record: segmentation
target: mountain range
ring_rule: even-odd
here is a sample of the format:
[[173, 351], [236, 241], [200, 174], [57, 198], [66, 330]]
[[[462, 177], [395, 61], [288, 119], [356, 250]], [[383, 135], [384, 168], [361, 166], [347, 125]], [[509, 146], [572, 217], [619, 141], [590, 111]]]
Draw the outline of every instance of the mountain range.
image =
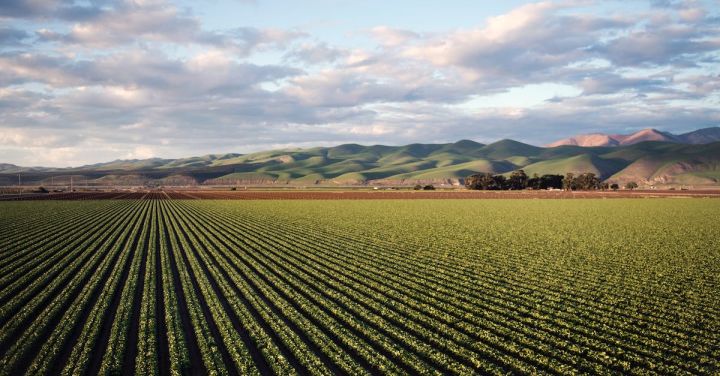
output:
[[[609, 182], [623, 183], [635, 181], [642, 185], [718, 185], [720, 181], [720, 141], [702, 144], [685, 144], [678, 142], [679, 135], [673, 141], [661, 140], [609, 146], [588, 146], [566, 145], [551, 147], [538, 147], [507, 139], [486, 145], [470, 140], [444, 144], [414, 144], [399, 146], [345, 144], [333, 147], [319, 147], [304, 149], [286, 149], [246, 154], [218, 154], [176, 159], [121, 160], [73, 168], [20, 167], [9, 164], [0, 164], [0, 185], [14, 185], [18, 183], [18, 173], [23, 185], [69, 185], [71, 180], [77, 185], [111, 186], [116, 185], [288, 185], [297, 186], [328, 185], [332, 186], [367, 185], [462, 184], [464, 178], [478, 172], [505, 174], [522, 168], [528, 175], [556, 174], [592, 172]], [[682, 135], [682, 139], [703, 140], [702, 135], [711, 132], [705, 132]]]
[[586, 147], [601, 146], [613, 146], [630, 145], [647, 141], [653, 141], [668, 142], [690, 144], [703, 144], [720, 141], [720, 127], [711, 127], [676, 135], [671, 133], [659, 131], [651, 128], [647, 128], [631, 134], [613, 134], [595, 133], [578, 135], [556, 141], [547, 145], [549, 147], [554, 147], [566, 145], [582, 146]]

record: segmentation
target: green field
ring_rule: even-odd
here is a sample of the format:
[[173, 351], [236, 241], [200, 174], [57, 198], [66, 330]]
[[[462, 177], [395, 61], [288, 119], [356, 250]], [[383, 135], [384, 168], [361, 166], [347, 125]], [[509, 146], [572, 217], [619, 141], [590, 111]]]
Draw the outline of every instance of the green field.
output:
[[163, 200], [0, 202], [0, 375], [39, 374], [354, 374], [720, 374], [720, 199], [600, 199], [586, 200], [199, 201]]

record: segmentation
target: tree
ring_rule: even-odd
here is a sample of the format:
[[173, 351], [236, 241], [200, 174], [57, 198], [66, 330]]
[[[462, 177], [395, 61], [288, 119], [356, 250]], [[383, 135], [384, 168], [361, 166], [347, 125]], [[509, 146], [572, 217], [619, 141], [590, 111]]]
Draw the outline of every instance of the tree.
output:
[[596, 177], [594, 173], [583, 173], [574, 178], [575, 189], [584, 190], [595, 190], [600, 188], [600, 179]]
[[563, 181], [564, 179], [562, 175], [546, 174], [540, 177], [540, 189], [563, 189]]
[[613, 189], [611, 190], [617, 191], [619, 189], [619, 185], [616, 183], [614, 183], [610, 185], [610, 189]]
[[562, 185], [562, 186], [564, 190], [568, 191], [577, 189], [575, 178], [574, 174], [569, 172], [569, 174], [568, 172], [563, 180]]
[[504, 190], [508, 189], [507, 179], [502, 175], [494, 175], [496, 176], [492, 176], [492, 183], [489, 188], [491, 190]]
[[465, 181], [465, 184], [468, 189], [479, 190], [487, 190], [493, 183], [493, 179], [492, 174], [488, 173], [480, 173], [469, 176]]
[[532, 177], [528, 179], [527, 183], [527, 187], [534, 189], [532, 190], [537, 190], [541, 189], [541, 178], [539, 177], [537, 173], [534, 173]]
[[568, 190], [595, 190], [601, 188], [601, 182], [599, 178], [593, 173], [583, 173], [576, 176], [572, 173], [568, 173], [562, 181], [562, 185], [563, 189]]
[[432, 185], [426, 185], [421, 189], [426, 190], [435, 190], [435, 187]]
[[496, 175], [494, 176], [490, 173], [480, 173], [469, 176], [465, 180], [466, 188], [476, 190], [497, 190], [506, 189], [506, 180], [504, 176], [500, 175]]
[[633, 190], [637, 188], [638, 188], [638, 184], [635, 182], [628, 182], [625, 186], [626, 189]]
[[512, 172], [507, 182], [508, 188], [511, 190], [521, 190], [525, 189], [528, 185], [528, 177], [524, 171], [525, 170], [518, 170]]
[[413, 189], [416, 190], [421, 190], [423, 188], [422, 185], [418, 184], [414, 186]]

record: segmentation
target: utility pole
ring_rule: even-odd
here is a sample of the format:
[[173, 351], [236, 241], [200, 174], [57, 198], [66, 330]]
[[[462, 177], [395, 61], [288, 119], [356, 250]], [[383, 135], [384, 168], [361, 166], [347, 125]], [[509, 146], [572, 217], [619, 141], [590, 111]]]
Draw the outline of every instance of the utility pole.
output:
[[21, 182], [21, 176], [19, 172], [18, 175], [18, 191], [20, 195], [22, 193]]
[[70, 180], [70, 192], [74, 191], [73, 190], [73, 178], [71, 175]]

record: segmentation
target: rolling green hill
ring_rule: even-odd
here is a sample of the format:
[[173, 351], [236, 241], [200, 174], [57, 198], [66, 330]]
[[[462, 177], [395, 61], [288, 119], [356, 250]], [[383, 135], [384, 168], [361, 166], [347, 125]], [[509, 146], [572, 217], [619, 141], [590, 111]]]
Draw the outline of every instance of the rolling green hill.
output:
[[523, 168], [528, 175], [536, 174], [540, 175], [547, 174], [565, 174], [569, 172], [577, 174], [590, 172], [602, 178], [606, 178], [626, 167], [627, 163], [623, 160], [603, 158], [592, 154], [581, 154], [573, 156], [551, 159], [538, 162], [528, 165]]
[[720, 142], [698, 145], [689, 145], [665, 142], [645, 142], [624, 146], [585, 147], [569, 145], [548, 148], [538, 147], [511, 140], [503, 140], [486, 145], [469, 140], [462, 140], [454, 143], [442, 144], [415, 144], [395, 146], [347, 144], [331, 147], [274, 150], [248, 154], [217, 154], [177, 159], [121, 160], [73, 168], [27, 168], [0, 163], [0, 185], [17, 185], [19, 172], [24, 183], [30, 185], [70, 184], [71, 176], [76, 185], [191, 185], [195, 184], [218, 185], [366, 185], [410, 185], [420, 183], [459, 185], [467, 175], [482, 172], [505, 174], [522, 168], [528, 175], [557, 174], [591, 172], [610, 182], [622, 183], [632, 181], [647, 185], [718, 185], [720, 181]]

